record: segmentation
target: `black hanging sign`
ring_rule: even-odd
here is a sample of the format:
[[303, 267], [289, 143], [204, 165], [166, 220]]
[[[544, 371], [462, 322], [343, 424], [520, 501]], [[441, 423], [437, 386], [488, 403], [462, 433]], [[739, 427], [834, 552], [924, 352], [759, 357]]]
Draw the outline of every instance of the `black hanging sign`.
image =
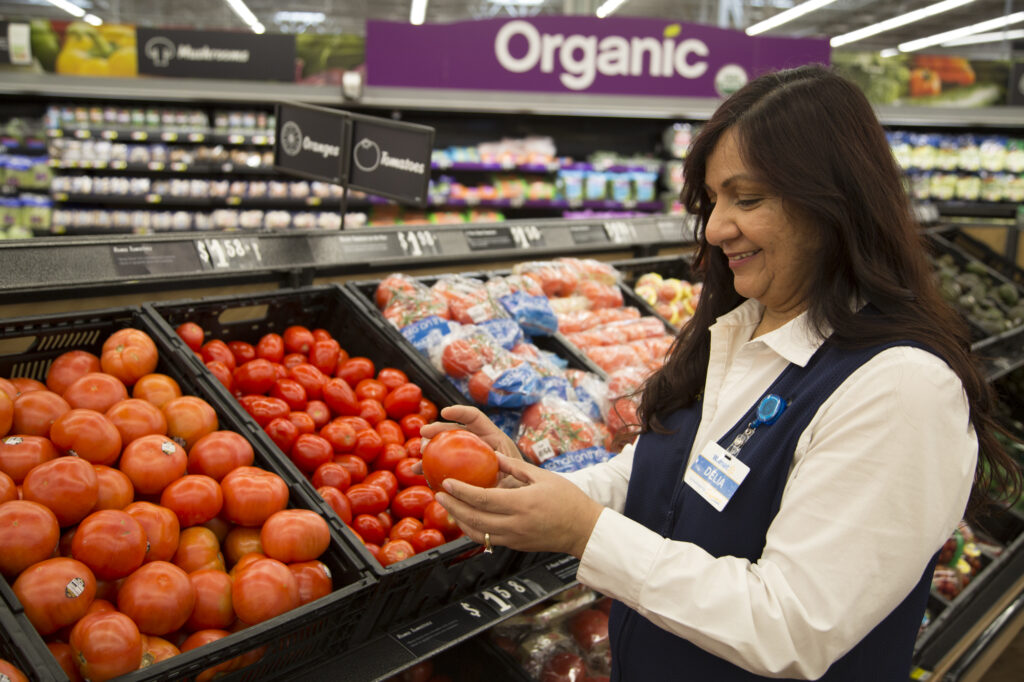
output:
[[295, 37], [288, 35], [257, 34], [246, 32], [229, 32], [178, 30], [167, 30], [138, 27], [136, 31], [138, 50], [138, 71], [140, 75], [194, 78], [236, 79], [295, 82]]
[[1010, 86], [1008, 96], [1008, 104], [1014, 106], [1024, 106], [1024, 62], [1019, 62], [1013, 65], [1010, 78]]
[[354, 114], [349, 114], [353, 124], [351, 140], [352, 148], [348, 185], [352, 188], [423, 207], [427, 206], [427, 195], [431, 171], [431, 154], [435, 131], [431, 127]]
[[123, 277], [180, 273], [199, 270], [201, 266], [194, 246], [191, 241], [174, 242], [130, 243], [111, 245], [110, 250], [115, 272]]
[[346, 155], [348, 116], [346, 112], [314, 106], [293, 104], [281, 104], [276, 107], [276, 121], [274, 159], [275, 170], [305, 178], [337, 184], [344, 184], [343, 162]]

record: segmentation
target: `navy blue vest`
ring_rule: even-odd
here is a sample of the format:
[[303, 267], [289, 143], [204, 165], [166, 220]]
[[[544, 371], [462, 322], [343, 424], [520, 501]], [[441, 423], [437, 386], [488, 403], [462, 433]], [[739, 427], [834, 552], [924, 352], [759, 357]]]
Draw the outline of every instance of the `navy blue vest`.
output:
[[[789, 405], [775, 424], [758, 428], [738, 455], [751, 469], [722, 513], [717, 511], [681, 480], [701, 416], [702, 404], [674, 413], [665, 423], [671, 434], [644, 433], [637, 444], [624, 512], [626, 516], [671, 539], [695, 543], [715, 557], [734, 556], [756, 562], [761, 555], [769, 526], [777, 513], [798, 439], [822, 404], [850, 374], [883, 349], [897, 345], [922, 347], [906, 341], [855, 350], [842, 350], [825, 342], [805, 367], [790, 364], [766, 392], [782, 396]], [[700, 682], [737, 682], [763, 679], [656, 626], [635, 611], [615, 601], [609, 623], [613, 662], [612, 681], [647, 682], [690, 680]], [[831, 682], [907, 682], [913, 648], [927, 601], [935, 559], [931, 559], [915, 589], [881, 623], [819, 679]], [[756, 405], [718, 443], [726, 448], [754, 417]]]

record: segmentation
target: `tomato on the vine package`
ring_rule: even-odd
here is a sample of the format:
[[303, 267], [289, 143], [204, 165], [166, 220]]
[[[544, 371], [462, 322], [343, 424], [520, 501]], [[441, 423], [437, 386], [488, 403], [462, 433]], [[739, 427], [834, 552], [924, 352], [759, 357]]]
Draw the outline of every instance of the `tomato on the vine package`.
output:
[[457, 274], [446, 274], [439, 277], [431, 287], [432, 291], [447, 302], [451, 319], [455, 320], [463, 324], [474, 324], [507, 316], [501, 305], [491, 296], [483, 281]]
[[440, 294], [415, 279], [403, 274], [397, 273], [388, 276], [379, 283], [375, 293], [375, 301], [385, 318], [400, 330], [411, 323], [430, 316], [435, 316], [446, 319], [451, 318], [448, 301]]
[[539, 465], [562, 454], [596, 446], [604, 446], [607, 441], [607, 430], [600, 424], [594, 422], [576, 406], [565, 400], [551, 396], [545, 396], [525, 409], [522, 416], [517, 441], [518, 449], [533, 463]]

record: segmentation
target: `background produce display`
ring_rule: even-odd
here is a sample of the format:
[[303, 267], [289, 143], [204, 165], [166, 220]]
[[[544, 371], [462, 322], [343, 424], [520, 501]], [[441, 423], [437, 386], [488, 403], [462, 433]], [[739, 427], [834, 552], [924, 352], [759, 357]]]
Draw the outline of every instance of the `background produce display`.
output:
[[[0, 474], [3, 594], [8, 607], [24, 614], [33, 629], [18, 646], [50, 649], [44, 657], [54, 679], [107, 679], [144, 668], [139, 679], [200, 679], [248, 665], [286, 669], [329, 642], [342, 645], [356, 635], [368, 605], [373, 579], [324, 518], [325, 506], [300, 491], [259, 442], [254, 448], [240, 413], [207, 398], [208, 386], [190, 375], [148, 319], [130, 310], [92, 317], [71, 335], [67, 319], [34, 318], [32, 336], [46, 338], [52, 350], [2, 360], [6, 378], [0, 381]], [[300, 653], [273, 643], [290, 633], [308, 635]], [[4, 339], [20, 337], [17, 324], [4, 328]]]

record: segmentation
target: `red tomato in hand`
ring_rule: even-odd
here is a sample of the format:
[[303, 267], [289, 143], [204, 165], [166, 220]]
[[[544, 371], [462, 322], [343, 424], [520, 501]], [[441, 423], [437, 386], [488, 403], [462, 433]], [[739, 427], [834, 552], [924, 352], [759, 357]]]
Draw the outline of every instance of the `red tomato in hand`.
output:
[[92, 682], [102, 682], [131, 672], [141, 667], [143, 651], [140, 631], [130, 617], [117, 611], [97, 611], [86, 615], [72, 628], [69, 642], [81, 675]]
[[60, 537], [60, 530], [57, 518], [52, 510], [40, 503], [26, 500], [11, 500], [0, 505], [0, 546], [3, 550], [0, 554], [0, 572], [11, 580], [29, 566], [52, 556]]
[[252, 446], [246, 438], [233, 431], [220, 430], [207, 434], [196, 441], [188, 452], [187, 469], [189, 474], [202, 474], [219, 481], [231, 471], [239, 467], [252, 465], [255, 456]]
[[96, 355], [82, 350], [71, 350], [55, 358], [46, 375], [46, 385], [49, 390], [61, 395], [72, 383], [85, 374], [101, 371], [100, 360]]
[[187, 572], [178, 566], [164, 561], [156, 561], [145, 564], [126, 578], [118, 589], [118, 609], [135, 622], [141, 632], [151, 635], [162, 635], [176, 631], [184, 625], [192, 611], [195, 603], [195, 592]]
[[154, 371], [158, 362], [158, 352], [155, 344], [150, 336], [142, 330], [127, 328], [113, 333], [103, 344], [100, 359], [102, 371], [112, 375], [128, 386], [132, 386], [140, 378]]
[[46, 637], [61, 628], [76, 622], [86, 614], [95, 597], [96, 591], [96, 580], [90, 569], [84, 564], [71, 558], [55, 557], [38, 562], [22, 571], [12, 586], [15, 595], [23, 607], [26, 616], [42, 637]]
[[473, 433], [460, 429], [456, 429], [443, 432], [430, 439], [422, 454], [423, 473], [431, 489], [438, 490], [445, 479], [450, 477], [480, 487], [492, 487], [497, 484], [499, 471], [498, 456], [493, 449]]
[[205, 338], [205, 334], [202, 328], [197, 324], [193, 322], [186, 322], [181, 324], [175, 329], [176, 333], [186, 344], [191, 350], [198, 353], [203, 345]]

